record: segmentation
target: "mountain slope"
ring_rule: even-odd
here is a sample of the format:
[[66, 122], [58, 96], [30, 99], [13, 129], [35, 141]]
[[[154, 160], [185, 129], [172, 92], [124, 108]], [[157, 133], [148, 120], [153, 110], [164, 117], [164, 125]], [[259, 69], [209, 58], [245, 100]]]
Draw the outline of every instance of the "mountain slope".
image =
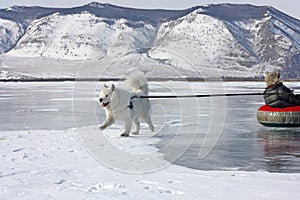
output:
[[22, 27], [22, 25], [17, 23], [13, 21], [2, 19], [0, 17], [0, 25], [1, 23], [0, 30], [0, 54], [2, 54], [10, 50], [16, 43], [20, 37], [24, 34], [24, 30]]
[[134, 51], [144, 46], [148, 46], [155, 34], [155, 28], [151, 25], [144, 24], [143, 22], [136, 23], [137, 28], [132, 28], [127, 25], [127, 20], [123, 19], [118, 20], [106, 21], [106, 19], [96, 17], [95, 15], [85, 12], [86, 13], [77, 14], [61, 15], [59, 12], [32, 22], [28, 28], [26, 33], [18, 42], [15, 48], [6, 54], [7, 55], [19, 57], [36, 57], [40, 56], [58, 59], [60, 58], [73, 60], [94, 59], [99, 59], [105, 56], [105, 55], [116, 56], [122, 52], [123, 53]]
[[[237, 41], [227, 28], [225, 23], [210, 16], [202, 14], [202, 9], [200, 9], [178, 20], [166, 23], [162, 25], [159, 31], [155, 46], [150, 52], [149, 56], [158, 59], [163, 59], [173, 65], [190, 68], [191, 67], [195, 68], [202, 76], [208, 68], [211, 69], [222, 70], [234, 72], [241, 70], [248, 64], [255, 63], [255, 61], [248, 52], [244, 50], [243, 46]], [[179, 56], [173, 56], [177, 54]], [[242, 61], [244, 65], [241, 65]]]

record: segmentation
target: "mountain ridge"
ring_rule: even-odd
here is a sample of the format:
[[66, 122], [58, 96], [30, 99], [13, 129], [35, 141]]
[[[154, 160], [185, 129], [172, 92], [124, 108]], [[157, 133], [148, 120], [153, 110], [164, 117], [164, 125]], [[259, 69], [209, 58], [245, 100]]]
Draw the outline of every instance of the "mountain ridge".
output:
[[[73, 77], [78, 75], [78, 64], [89, 73], [82, 75], [88, 78], [97, 76], [90, 71], [101, 71], [102, 76], [116, 76], [121, 77], [129, 71], [137, 69], [144, 72], [150, 77], [174, 77], [205, 78], [224, 77], [239, 78], [262, 77], [263, 73], [273, 70], [280, 70], [285, 78], [297, 78], [300, 74], [300, 21], [270, 6], [255, 6], [248, 4], [213, 4], [198, 6], [182, 10], [147, 9], [129, 8], [94, 2], [73, 8], [52, 8], [15, 6], [7, 9], [0, 9], [0, 50], [0, 64], [3, 76], [9, 78], [9, 74], [18, 74], [23, 77]], [[110, 67], [107, 71], [103, 66]], [[43, 68], [40, 63], [47, 66]]]

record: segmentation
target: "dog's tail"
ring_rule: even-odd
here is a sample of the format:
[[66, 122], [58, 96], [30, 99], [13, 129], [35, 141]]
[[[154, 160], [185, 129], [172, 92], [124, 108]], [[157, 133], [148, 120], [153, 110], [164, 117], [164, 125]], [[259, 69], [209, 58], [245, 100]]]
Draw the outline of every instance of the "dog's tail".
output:
[[148, 95], [148, 90], [149, 92], [147, 80], [143, 73], [138, 71], [136, 71], [132, 73], [127, 77], [126, 81], [129, 86], [133, 87], [135, 91], [133, 91], [139, 93], [141, 92], [145, 94], [146, 95]]

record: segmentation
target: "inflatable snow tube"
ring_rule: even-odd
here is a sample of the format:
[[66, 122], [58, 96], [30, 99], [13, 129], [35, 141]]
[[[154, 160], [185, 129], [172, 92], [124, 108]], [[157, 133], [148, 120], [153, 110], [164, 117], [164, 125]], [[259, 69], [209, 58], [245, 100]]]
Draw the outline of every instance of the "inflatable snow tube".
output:
[[275, 108], [265, 105], [263, 105], [258, 109], [257, 114], [257, 119], [259, 123], [265, 126], [274, 127], [300, 127], [300, 106], [294, 106], [282, 108]]

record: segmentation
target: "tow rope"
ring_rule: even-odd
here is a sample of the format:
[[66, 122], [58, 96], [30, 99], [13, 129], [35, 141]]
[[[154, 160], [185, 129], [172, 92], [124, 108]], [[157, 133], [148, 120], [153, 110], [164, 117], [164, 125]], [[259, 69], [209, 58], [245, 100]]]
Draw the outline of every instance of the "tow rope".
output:
[[214, 97], [231, 96], [255, 96], [262, 95], [265, 93], [218, 93], [214, 94], [205, 94], [187, 95], [170, 95], [158, 96], [154, 95], [146, 96], [138, 96], [141, 98], [192, 98], [209, 97]]

